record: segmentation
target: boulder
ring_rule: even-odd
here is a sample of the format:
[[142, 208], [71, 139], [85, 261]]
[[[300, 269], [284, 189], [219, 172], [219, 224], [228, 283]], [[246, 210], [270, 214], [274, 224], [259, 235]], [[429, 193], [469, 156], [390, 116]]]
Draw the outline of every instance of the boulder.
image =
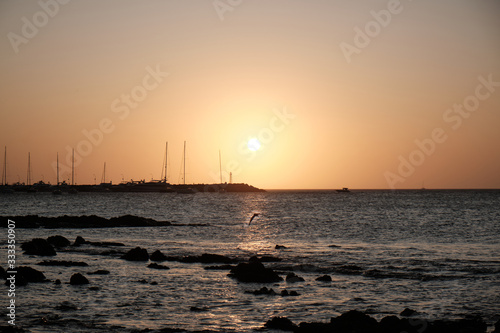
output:
[[74, 243], [73, 242], [73, 246], [80, 246], [80, 245], [88, 243], [83, 237], [79, 236], [77, 236]]
[[287, 247], [283, 245], [278, 245], [278, 243], [275, 247], [275, 249], [279, 250], [280, 249], [287, 249]]
[[329, 282], [333, 281], [332, 280], [331, 276], [327, 275], [322, 275], [324, 276], [321, 276], [317, 278], [316, 277], [316, 281]]
[[400, 314], [400, 316], [407, 317], [413, 316], [413, 315], [417, 314], [417, 311], [407, 308], [405, 308]]
[[51, 236], [47, 238], [47, 242], [53, 246], [57, 248], [60, 248], [65, 247], [70, 245], [71, 243], [68, 239], [62, 236], [58, 235], [54, 236]]
[[14, 282], [14, 284], [16, 287], [25, 286], [29, 283], [28, 282], [23, 276], [24, 275], [16, 274], [15, 279], [15, 281], [12, 281], [9, 276], [7, 278], [5, 284], [6, 286], [10, 287], [12, 282]]
[[408, 331], [406, 325], [405, 321], [402, 320], [396, 316], [392, 315], [393, 316], [387, 316], [381, 319], [379, 323], [379, 329], [381, 332], [388, 333], [398, 333], [406, 331]]
[[76, 273], [72, 275], [70, 279], [70, 284], [73, 285], [78, 285], [89, 284], [89, 282], [87, 278], [81, 274], [80, 273]]
[[17, 268], [17, 273], [16, 280], [19, 275], [23, 276], [26, 281], [29, 282], [43, 282], [47, 281], [46, 277], [45, 276], [42, 272], [27, 266], [21, 266]]
[[167, 260], [167, 256], [164, 255], [160, 250], [156, 250], [151, 254], [150, 259], [152, 261], [158, 262], [162, 262]]
[[50, 256], [54, 256], [57, 254], [53, 247], [47, 241], [47, 240], [39, 238], [36, 238], [28, 242], [22, 243], [21, 247], [25, 252], [23, 253], [30, 255]]
[[285, 317], [273, 317], [264, 324], [265, 328], [272, 329], [276, 329], [286, 331], [295, 331], [298, 327], [298, 326], [294, 324], [291, 320]]
[[132, 249], [120, 258], [130, 261], [148, 261], [149, 259], [149, 255], [146, 249], [140, 248], [141, 247], [137, 247], [133, 249]]
[[229, 276], [234, 278], [241, 282], [252, 283], [250, 282], [263, 283], [268, 283], [282, 281], [283, 279], [271, 269], [265, 267], [262, 263], [258, 262], [251, 262], [247, 263], [241, 263], [231, 270]]
[[289, 283], [293, 283], [306, 281], [301, 277], [292, 272], [286, 276], [286, 282]]
[[365, 314], [359, 311], [355, 310], [351, 310], [335, 318], [331, 318], [331, 323], [335, 329], [341, 332], [345, 331], [348, 332], [376, 332], [378, 324], [376, 320]]

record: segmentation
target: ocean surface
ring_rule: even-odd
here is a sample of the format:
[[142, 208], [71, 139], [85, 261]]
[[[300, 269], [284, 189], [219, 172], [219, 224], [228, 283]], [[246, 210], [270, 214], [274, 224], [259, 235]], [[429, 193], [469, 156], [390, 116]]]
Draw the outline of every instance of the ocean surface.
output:
[[[16, 290], [17, 323], [32, 332], [126, 332], [145, 329], [179, 328], [191, 331], [200, 330], [254, 332], [273, 316], [286, 316], [294, 322], [329, 321], [331, 317], [353, 309], [365, 311], [377, 319], [399, 313], [405, 308], [415, 309], [425, 318], [462, 318], [468, 315], [481, 315], [490, 326], [500, 317], [500, 191], [458, 191], [424, 190], [418, 191], [353, 191], [349, 194], [326, 191], [280, 191], [261, 193], [207, 193], [187, 194], [165, 193], [84, 193], [56, 196], [49, 193], [0, 194], [0, 216], [37, 214], [41, 216], [96, 215], [108, 218], [128, 214], [173, 222], [173, 226], [99, 229], [15, 229], [18, 244], [36, 237], [62, 235], [73, 241], [79, 235], [90, 241], [109, 241], [125, 243], [125, 247], [113, 248], [122, 252], [137, 246], [175, 256], [214, 253], [245, 260], [254, 255], [273, 255], [283, 260], [264, 264], [284, 274], [291, 271], [304, 278], [306, 282], [262, 284], [241, 283], [227, 276], [228, 271], [205, 270], [202, 263], [164, 262], [171, 270], [146, 269], [147, 263], [124, 261], [117, 255], [101, 255], [107, 248], [87, 245], [61, 252], [52, 258], [23, 255], [18, 251], [17, 262], [40, 270], [52, 281], [60, 279], [63, 284], [31, 283]], [[85, 261], [89, 267], [51, 267], [35, 265], [44, 259]], [[284, 289], [297, 291], [300, 295], [293, 297], [245, 294], [264, 286], [270, 287], [279, 292]], [[82, 272], [91, 281], [89, 286], [72, 286], [67, 283], [74, 272]], [[2, 227], [1, 265], [5, 268], [7, 229]], [[5, 325], [6, 286], [2, 290], [2, 325]], [[314, 279], [324, 274], [331, 275], [333, 282], [319, 282]], [[109, 269], [110, 275], [87, 275], [98, 269]], [[255, 213], [261, 214], [248, 226], [249, 219]], [[276, 244], [283, 245], [287, 249], [275, 249]], [[193, 306], [203, 311], [192, 311]]]

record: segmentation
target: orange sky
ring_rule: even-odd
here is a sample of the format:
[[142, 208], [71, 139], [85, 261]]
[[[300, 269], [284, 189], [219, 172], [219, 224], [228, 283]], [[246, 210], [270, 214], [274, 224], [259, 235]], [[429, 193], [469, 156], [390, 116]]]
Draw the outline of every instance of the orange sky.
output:
[[[103, 163], [107, 162], [107, 179], [117, 183], [123, 180], [160, 178], [166, 140], [169, 144], [169, 182], [180, 183], [183, 142], [187, 141], [187, 183], [218, 182], [220, 149], [225, 182], [232, 171], [234, 180], [269, 189], [391, 188], [483, 188], [500, 188], [500, 20], [500, 6], [496, 0], [391, 1], [294, 1], [290, 0], [140, 1], [41, 0], [0, 2], [0, 70], [0, 147], [8, 149], [7, 182], [26, 181], [27, 158], [30, 151], [34, 180], [57, 181], [52, 165], [58, 151], [64, 172], [70, 160], [69, 149], [76, 148], [76, 183], [93, 183], [101, 179]], [[250, 137], [261, 140], [261, 148], [254, 153], [246, 147]], [[69, 179], [71, 173], [63, 172], [62, 179]]]

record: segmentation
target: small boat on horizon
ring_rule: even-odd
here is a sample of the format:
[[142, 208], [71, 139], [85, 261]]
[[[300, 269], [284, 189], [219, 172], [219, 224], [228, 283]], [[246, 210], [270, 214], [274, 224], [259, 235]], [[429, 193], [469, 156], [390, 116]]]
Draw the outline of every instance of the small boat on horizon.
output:
[[340, 193], [350, 193], [350, 190], [346, 187], [345, 187], [341, 189], [337, 189], [336, 191]]

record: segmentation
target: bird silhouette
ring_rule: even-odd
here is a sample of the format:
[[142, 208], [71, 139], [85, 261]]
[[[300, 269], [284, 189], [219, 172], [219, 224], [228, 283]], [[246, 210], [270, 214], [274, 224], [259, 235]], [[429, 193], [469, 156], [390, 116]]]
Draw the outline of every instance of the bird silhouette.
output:
[[249, 222], [248, 225], [250, 225], [252, 221], [253, 221], [255, 217], [259, 216], [259, 213], [254, 213], [252, 217], [251, 217]]

